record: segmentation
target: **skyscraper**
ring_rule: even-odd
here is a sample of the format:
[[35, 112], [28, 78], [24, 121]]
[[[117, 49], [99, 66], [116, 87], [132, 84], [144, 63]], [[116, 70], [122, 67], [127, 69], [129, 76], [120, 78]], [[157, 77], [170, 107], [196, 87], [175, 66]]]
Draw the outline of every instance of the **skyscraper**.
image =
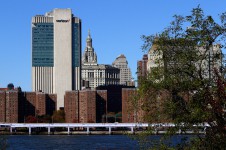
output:
[[54, 9], [53, 11], [49, 12], [44, 15], [37, 15], [32, 18], [32, 90], [36, 91], [40, 90], [47, 93], [57, 93], [57, 108], [64, 107], [64, 97], [65, 91], [72, 90], [80, 90], [81, 86], [80, 83], [81, 71], [81, 20], [78, 18], [73, 16], [71, 9]]
[[132, 82], [131, 71], [129, 67], [128, 68], [128, 63], [126, 57], [122, 54], [120, 54], [115, 60], [112, 64], [112, 66], [120, 69], [120, 84], [126, 85], [130, 82]]

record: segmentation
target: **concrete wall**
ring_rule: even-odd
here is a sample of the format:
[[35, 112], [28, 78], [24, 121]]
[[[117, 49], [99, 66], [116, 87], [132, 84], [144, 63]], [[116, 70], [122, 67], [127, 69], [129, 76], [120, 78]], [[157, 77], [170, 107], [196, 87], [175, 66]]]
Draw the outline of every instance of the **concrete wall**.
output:
[[72, 89], [72, 22], [72, 14], [71, 9], [54, 9], [54, 75], [53, 92], [57, 94], [58, 98], [57, 103], [57, 108], [64, 107], [64, 97], [65, 91], [73, 90]]

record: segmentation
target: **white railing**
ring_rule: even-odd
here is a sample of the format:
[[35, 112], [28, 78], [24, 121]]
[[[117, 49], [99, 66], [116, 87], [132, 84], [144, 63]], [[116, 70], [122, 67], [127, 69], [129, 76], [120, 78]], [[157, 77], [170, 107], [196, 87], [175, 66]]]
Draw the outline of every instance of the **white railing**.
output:
[[15, 128], [20, 127], [72, 127], [70, 128], [75, 127], [110, 127], [108, 126], [113, 127], [148, 127], [149, 124], [147, 123], [0, 123], [0, 126], [5, 127], [3, 126]]
[[[159, 127], [173, 127], [177, 126], [173, 123], [151, 123], [153, 124], [145, 123], [0, 123], [0, 128], [10, 128], [10, 133], [14, 132], [13, 131], [13, 129], [20, 128], [28, 128], [29, 130], [29, 134], [31, 134], [32, 128], [47, 128], [48, 130], [48, 134], [50, 134], [51, 128], [63, 127], [68, 129], [68, 134], [70, 134], [71, 127], [72, 128], [86, 128], [87, 130], [87, 134], [91, 133], [90, 132], [89, 128], [102, 128], [100, 127], [108, 128], [109, 130], [109, 134], [113, 133], [112, 132], [111, 129], [114, 128], [130, 128], [132, 133], [134, 133], [134, 129], [137, 128], [143, 128], [152, 127], [156, 127], [156, 129]], [[201, 123], [203, 124], [193, 125], [194, 126], [205, 127], [205, 128], [209, 126], [207, 123]], [[183, 126], [183, 124], [179, 125], [182, 126]]]

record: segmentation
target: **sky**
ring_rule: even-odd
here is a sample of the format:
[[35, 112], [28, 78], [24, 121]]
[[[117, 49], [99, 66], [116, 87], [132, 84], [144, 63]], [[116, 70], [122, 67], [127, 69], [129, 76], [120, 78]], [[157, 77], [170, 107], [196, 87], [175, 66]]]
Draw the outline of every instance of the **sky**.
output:
[[143, 42], [140, 36], [145, 35], [155, 34], [164, 30], [173, 19], [173, 15], [177, 14], [186, 16], [191, 14], [191, 10], [199, 5], [204, 11], [206, 15], [212, 15], [216, 19], [218, 18], [218, 14], [226, 12], [226, 0], [2, 0], [0, 4], [0, 87], [7, 87], [8, 83], [13, 83], [15, 87], [20, 86], [23, 91], [31, 91], [31, 17], [39, 14], [43, 15], [55, 8], [71, 8], [74, 15], [82, 20], [82, 54], [84, 51], [86, 38], [90, 29], [94, 49], [97, 54], [99, 64], [110, 64], [121, 54], [125, 55], [132, 72], [132, 76], [136, 79], [137, 61], [142, 59], [144, 53], [141, 48]]

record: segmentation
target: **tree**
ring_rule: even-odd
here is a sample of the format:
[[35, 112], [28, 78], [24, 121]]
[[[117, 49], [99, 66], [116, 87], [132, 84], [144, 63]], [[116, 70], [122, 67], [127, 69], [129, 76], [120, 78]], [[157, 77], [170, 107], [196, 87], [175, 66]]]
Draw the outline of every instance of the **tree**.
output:
[[53, 122], [56, 123], [64, 123], [65, 121], [65, 115], [64, 110], [56, 110], [58, 111], [54, 111], [52, 118], [53, 118]]
[[151, 122], [161, 122], [164, 120], [170, 120], [176, 124], [179, 129], [183, 123], [183, 130], [194, 130], [194, 125], [198, 125], [205, 122], [209, 126], [206, 132], [205, 136], [198, 136], [197, 140], [191, 141], [196, 147], [196, 149], [224, 149], [226, 146], [226, 118], [225, 109], [226, 103], [225, 82], [221, 74], [222, 70], [221, 66], [222, 54], [220, 49], [225, 48], [226, 22], [226, 13], [222, 13], [220, 16], [220, 23], [218, 23], [210, 16], [205, 16], [203, 10], [199, 7], [192, 9], [192, 14], [186, 17], [175, 14], [173, 22], [161, 33], [157, 35], [143, 36], [142, 37], [144, 41], [143, 50], [149, 50], [152, 46], [161, 57], [155, 60], [156, 66], [152, 69], [146, 78], [141, 78], [138, 94], [143, 101], [143, 109], [147, 115], [146, 121]]
[[30, 115], [26, 117], [25, 120], [26, 123], [37, 123], [37, 118], [34, 116]]
[[51, 123], [53, 121], [51, 116], [49, 115], [43, 115], [38, 117], [39, 121], [38, 119], [39, 123]]

